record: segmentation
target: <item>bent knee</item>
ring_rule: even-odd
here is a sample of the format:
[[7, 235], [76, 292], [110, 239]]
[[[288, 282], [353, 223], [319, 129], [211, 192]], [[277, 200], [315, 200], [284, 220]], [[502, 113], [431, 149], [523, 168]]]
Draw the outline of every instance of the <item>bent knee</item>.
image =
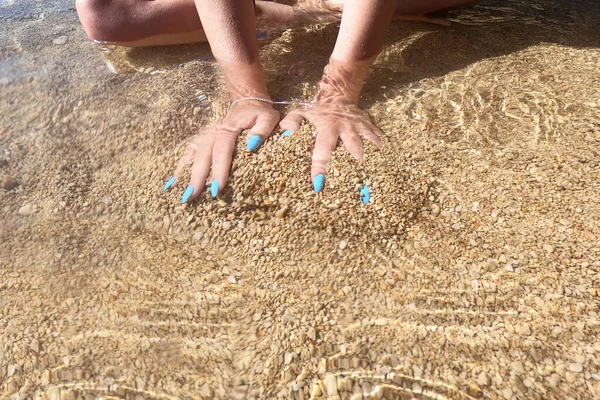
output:
[[76, 0], [76, 9], [83, 27], [89, 39], [102, 41], [117, 42], [122, 40], [122, 34], [125, 20], [122, 11], [122, 4], [119, 4], [119, 0]]

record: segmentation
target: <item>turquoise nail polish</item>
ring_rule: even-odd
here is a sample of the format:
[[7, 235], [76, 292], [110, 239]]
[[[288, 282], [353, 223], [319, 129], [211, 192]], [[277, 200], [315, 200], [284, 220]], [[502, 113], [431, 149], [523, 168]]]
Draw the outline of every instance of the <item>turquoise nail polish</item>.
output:
[[322, 174], [318, 174], [314, 179], [313, 183], [314, 191], [317, 193], [319, 193], [323, 191], [325, 183], [325, 176]]
[[283, 132], [283, 135], [288, 137], [292, 135], [294, 133], [290, 130], [287, 130]]
[[188, 186], [183, 195], [182, 199], [182, 203], [187, 203], [190, 198], [194, 192], [194, 187], [190, 185], [191, 186]]
[[255, 135], [248, 139], [247, 147], [249, 151], [254, 151], [259, 148], [262, 143], [263, 143], [263, 139], [259, 135]]
[[176, 181], [176, 177], [173, 176], [167, 181], [163, 188], [163, 191], [166, 191], [171, 188], [171, 187]]
[[213, 198], [217, 197], [217, 196], [219, 192], [219, 186], [220, 184], [218, 180], [214, 180], [211, 184], [211, 194]]
[[368, 204], [370, 201], [371, 196], [371, 192], [369, 187], [365, 185], [365, 187], [364, 185], [360, 191], [361, 197], [361, 198], [364, 204]]

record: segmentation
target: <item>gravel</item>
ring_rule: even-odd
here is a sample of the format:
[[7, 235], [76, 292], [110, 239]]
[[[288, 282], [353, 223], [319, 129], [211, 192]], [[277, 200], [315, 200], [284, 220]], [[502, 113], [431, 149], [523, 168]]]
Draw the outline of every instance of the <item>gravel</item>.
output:
[[[357, 162], [340, 147], [329, 166], [326, 189], [318, 195], [311, 190], [309, 167], [315, 132], [306, 124], [289, 138], [275, 132], [256, 153], [246, 152], [244, 139], [238, 142], [231, 179], [216, 201], [206, 192], [185, 207], [179, 203], [190, 173], [186, 169], [177, 188], [162, 192], [191, 134], [223, 115], [228, 102], [207, 46], [193, 46], [189, 60], [182, 60], [182, 48], [96, 51], [81, 35], [71, 35], [67, 46], [53, 45], [48, 38], [80, 25], [74, 13], [47, 13], [44, 19], [16, 21], [4, 41], [22, 45], [11, 57], [26, 66], [30, 56], [47, 63], [42, 73], [3, 85], [0, 104], [3, 176], [19, 177], [19, 185], [0, 194], [0, 398], [91, 398], [312, 398], [453, 398], [598, 398], [600, 231], [598, 85], [586, 84], [597, 78], [600, 51], [580, 39], [593, 37], [572, 25], [571, 15], [587, 15], [574, 1], [559, 16], [549, 14], [551, 3], [539, 0], [533, 8], [511, 2], [511, 19], [555, 21], [542, 31], [536, 24], [503, 22], [508, 8], [477, 8], [461, 17], [473, 23], [492, 12], [498, 23], [459, 25], [449, 29], [424, 26], [427, 41], [409, 24], [396, 24], [361, 97], [361, 105], [384, 132], [383, 148], [365, 147], [365, 161]], [[308, 98], [327, 57], [322, 48], [335, 40], [336, 29], [321, 26], [271, 35], [260, 46], [274, 99]], [[365, 184], [373, 193], [368, 205], [361, 202], [360, 191]], [[99, 60], [104, 60], [125, 74], [110, 75]], [[197, 112], [199, 94], [209, 94], [210, 103]]]

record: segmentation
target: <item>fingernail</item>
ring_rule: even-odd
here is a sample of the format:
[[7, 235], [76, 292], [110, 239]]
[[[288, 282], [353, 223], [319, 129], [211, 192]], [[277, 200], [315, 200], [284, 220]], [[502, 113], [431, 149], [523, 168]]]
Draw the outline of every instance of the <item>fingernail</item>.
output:
[[288, 137], [292, 135], [294, 133], [290, 130], [285, 130], [283, 133], [283, 135]]
[[318, 174], [314, 179], [313, 183], [314, 191], [317, 193], [319, 193], [323, 191], [325, 183], [325, 176], [322, 174]]
[[217, 196], [219, 192], [219, 186], [220, 184], [218, 180], [214, 180], [211, 184], [211, 194], [213, 198], [217, 197]]
[[167, 191], [175, 182], [176, 181], [176, 177], [173, 176], [167, 181], [163, 188], [163, 191]]
[[249, 151], [254, 151], [259, 148], [263, 141], [262, 137], [258, 135], [253, 135], [255, 136], [250, 137], [247, 144], [247, 147]]
[[261, 32], [257, 33], [256, 37], [258, 38], [256, 39], [263, 39], [267, 38], [268, 34], [266, 31]]
[[368, 204], [370, 201], [371, 196], [371, 192], [369, 187], [365, 185], [362, 188], [360, 191], [361, 197], [364, 204]]
[[187, 203], [190, 198], [194, 192], [194, 187], [190, 185], [191, 186], [188, 186], [183, 195], [182, 199], [182, 203]]

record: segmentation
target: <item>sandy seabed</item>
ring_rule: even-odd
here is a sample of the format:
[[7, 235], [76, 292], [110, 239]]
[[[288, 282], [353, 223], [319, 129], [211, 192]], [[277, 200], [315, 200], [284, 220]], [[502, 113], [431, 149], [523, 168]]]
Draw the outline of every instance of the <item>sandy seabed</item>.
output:
[[[384, 132], [384, 148], [367, 148], [366, 160], [358, 164], [340, 147], [330, 165], [325, 192], [313, 194], [308, 173], [314, 135], [309, 125], [289, 138], [276, 132], [255, 155], [246, 152], [240, 140], [230, 184], [217, 201], [206, 195], [188, 206], [179, 204], [183, 189], [161, 192], [189, 138], [205, 124], [222, 116], [228, 104], [223, 83], [206, 44], [130, 50], [96, 48], [87, 41], [70, 2], [0, 2], [0, 397], [14, 399], [177, 398], [412, 399], [591, 399], [600, 397], [600, 13], [597, 1], [490, 1], [454, 14], [451, 28], [409, 22], [395, 23], [364, 90], [361, 105]], [[336, 25], [290, 30], [262, 41], [261, 52], [273, 98], [309, 100], [335, 41]], [[374, 190], [372, 204], [361, 204], [359, 190], [366, 183]]]

